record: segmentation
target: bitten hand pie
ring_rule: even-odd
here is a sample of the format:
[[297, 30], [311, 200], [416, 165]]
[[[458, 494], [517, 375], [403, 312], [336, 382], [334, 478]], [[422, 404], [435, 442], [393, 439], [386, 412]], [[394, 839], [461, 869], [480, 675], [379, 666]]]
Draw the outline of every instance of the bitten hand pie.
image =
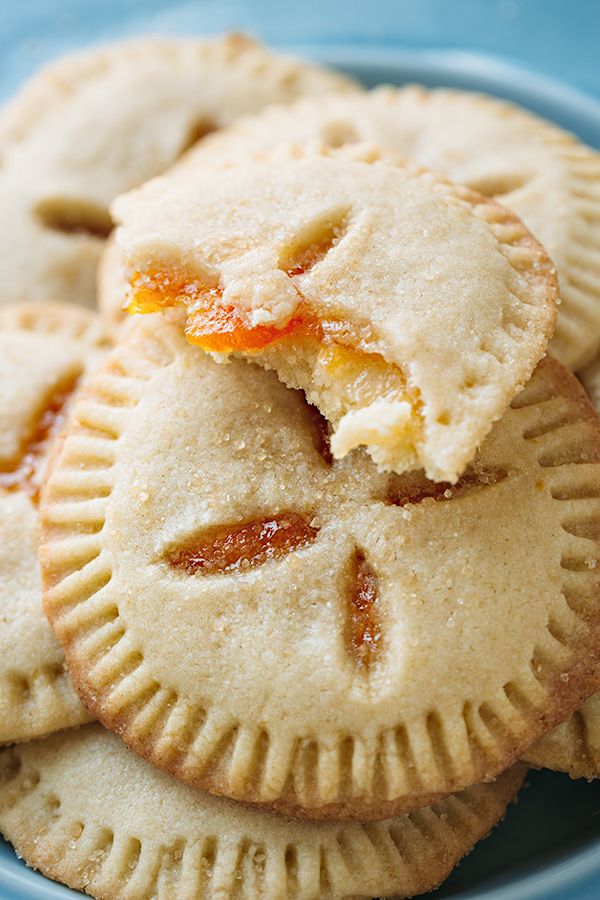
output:
[[337, 459], [363, 444], [381, 470], [399, 472], [422, 468], [432, 480], [456, 482], [490, 429], [544, 353], [555, 320], [557, 288], [553, 266], [542, 248], [511, 213], [483, 196], [445, 182], [392, 156], [366, 147], [336, 150], [285, 148], [262, 159], [219, 168], [185, 165], [121, 198], [113, 206], [120, 227], [117, 236], [129, 271], [131, 312], [148, 312], [180, 305], [185, 310], [187, 340], [214, 354], [238, 353], [275, 370], [288, 386], [301, 388], [333, 426], [331, 449]]

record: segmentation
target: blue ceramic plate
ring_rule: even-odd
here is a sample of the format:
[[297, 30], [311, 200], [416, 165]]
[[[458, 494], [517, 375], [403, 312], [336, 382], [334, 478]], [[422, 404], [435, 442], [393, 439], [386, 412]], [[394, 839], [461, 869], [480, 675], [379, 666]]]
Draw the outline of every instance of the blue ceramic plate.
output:
[[[545, 772], [531, 774], [528, 788], [522, 792], [518, 804], [510, 809], [506, 819], [459, 867], [435, 897], [462, 900], [600, 900], [600, 783], [572, 782], [567, 776]], [[600, 149], [600, 103], [572, 89], [497, 59], [463, 52], [394, 51], [387, 43], [385, 50], [360, 46], [306, 46], [295, 48], [307, 55], [341, 67], [370, 85], [383, 82], [400, 84], [411, 81], [486, 91], [518, 102], [576, 132], [584, 140]], [[30, 900], [73, 897], [77, 894], [30, 871], [16, 857], [9, 845], [0, 843], [0, 900]], [[110, 26], [101, 28], [103, 38], [132, 33], [137, 21], [133, 6], [111, 9]], [[8, 72], [0, 90], [7, 89], [29, 65], [14, 47], [7, 47]], [[94, 36], [85, 18], [79, 31], [65, 30], [64, 46], [71, 46]], [[60, 38], [52, 39], [40, 55], [61, 50]], [[179, 24], [170, 15], [167, 30], [176, 30]], [[178, 27], [188, 31], [183, 17]]]

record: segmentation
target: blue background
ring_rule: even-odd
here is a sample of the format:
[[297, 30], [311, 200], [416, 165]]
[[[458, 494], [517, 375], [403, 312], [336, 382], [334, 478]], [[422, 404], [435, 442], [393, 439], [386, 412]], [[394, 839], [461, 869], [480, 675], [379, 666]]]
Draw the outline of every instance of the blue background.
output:
[[[81, 0], [0, 0], [0, 97], [9, 95], [22, 79], [48, 58], [93, 42], [145, 32], [202, 34], [234, 29], [245, 30], [274, 44], [346, 66], [367, 82], [414, 80], [483, 89], [517, 100], [579, 133], [588, 142], [600, 147], [600, 0], [412, 0], [316, 0], [289, 2], [266, 0], [200, 0], [170, 3], [165, 0], [106, 0], [100, 3]], [[571, 782], [566, 775], [534, 773], [517, 806], [509, 811], [508, 820], [461, 865], [436, 897], [476, 900], [600, 900], [600, 783]], [[73, 896], [69, 891], [26, 870], [7, 845], [0, 845], [0, 900], [27, 900]]]
[[278, 0], [195, 0], [169, 3], [157, 0], [2, 0], [0, 7], [0, 48], [3, 62], [2, 91], [8, 91], [40, 61], [72, 47], [113, 35], [149, 31], [216, 32], [233, 28], [245, 29], [278, 45], [327, 45], [343, 44], [462, 49], [505, 57], [600, 97], [600, 3], [595, 0], [414, 0]]

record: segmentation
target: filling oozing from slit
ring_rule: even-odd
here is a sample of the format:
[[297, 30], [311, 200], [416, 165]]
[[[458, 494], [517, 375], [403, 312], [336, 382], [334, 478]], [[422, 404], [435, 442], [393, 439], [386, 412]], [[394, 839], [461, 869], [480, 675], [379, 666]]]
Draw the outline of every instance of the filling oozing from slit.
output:
[[375, 662], [381, 639], [381, 625], [379, 613], [379, 599], [378, 580], [376, 574], [370, 567], [363, 553], [357, 549], [354, 554], [351, 563], [349, 606], [350, 645], [356, 664], [367, 669]]
[[76, 387], [79, 375], [60, 385], [49, 397], [31, 433], [25, 442], [17, 459], [10, 465], [0, 470], [0, 488], [11, 492], [21, 491], [28, 495], [33, 503], [38, 503], [40, 491], [40, 469], [46, 457], [51, 443], [58, 435], [64, 424], [67, 404]]
[[242, 572], [286, 555], [311, 543], [316, 539], [319, 529], [300, 514], [293, 512], [283, 512], [276, 516], [239, 525], [226, 526], [200, 535], [183, 547], [175, 548], [167, 554], [167, 560], [171, 566], [190, 575], [212, 575]]

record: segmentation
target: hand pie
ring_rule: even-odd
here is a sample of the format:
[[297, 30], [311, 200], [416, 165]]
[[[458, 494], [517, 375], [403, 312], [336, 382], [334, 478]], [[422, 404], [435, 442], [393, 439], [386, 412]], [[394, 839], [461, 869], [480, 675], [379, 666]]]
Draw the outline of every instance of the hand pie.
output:
[[186, 342], [179, 326], [148, 315], [110, 356], [72, 411], [69, 430], [42, 497], [44, 605], [66, 653], [70, 672], [90, 711], [147, 759], [197, 787], [309, 818], [381, 819], [426, 805], [443, 795], [496, 776], [548, 729], [566, 718], [600, 686], [600, 569], [586, 564], [599, 555], [600, 422], [576, 379], [554, 360], [545, 360], [494, 429], [457, 485], [431, 483], [420, 473], [398, 477], [381, 474], [361, 450], [332, 463], [322, 423], [300, 393], [285, 388], [273, 374], [239, 359], [221, 366]]

